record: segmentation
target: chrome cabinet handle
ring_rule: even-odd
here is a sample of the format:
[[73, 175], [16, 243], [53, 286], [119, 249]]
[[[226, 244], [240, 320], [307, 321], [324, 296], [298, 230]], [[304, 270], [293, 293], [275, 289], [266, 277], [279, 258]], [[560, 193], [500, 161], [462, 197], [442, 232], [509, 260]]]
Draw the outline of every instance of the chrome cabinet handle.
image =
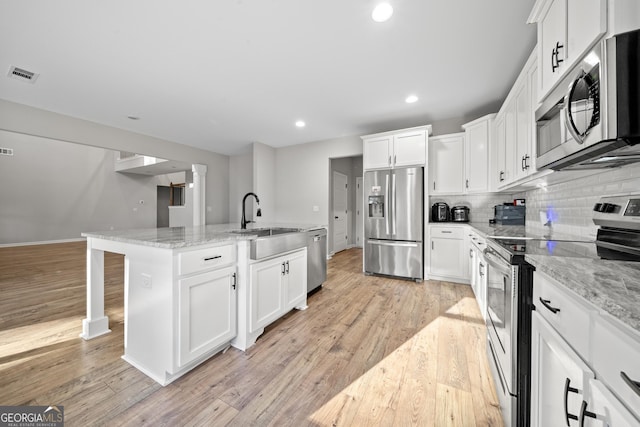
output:
[[591, 412], [587, 410], [587, 406], [588, 406], [587, 402], [583, 400], [581, 407], [579, 418], [579, 426], [582, 427], [584, 426], [584, 421], [585, 417], [596, 418], [596, 414]]
[[204, 262], [209, 261], [221, 258], [223, 256], [219, 255], [215, 255], [217, 256], [208, 257], [204, 258]]
[[505, 172], [504, 171], [500, 171], [499, 176], [499, 181], [502, 182], [505, 180], [504, 176]]
[[624, 371], [621, 371], [620, 374], [622, 378], [629, 387], [639, 396], [640, 396], [640, 382], [635, 381], [630, 378]]
[[232, 287], [235, 291], [237, 284], [237, 278], [236, 273], [233, 273], [232, 276], [233, 281], [232, 283]]
[[569, 414], [568, 409], [568, 393], [570, 392], [578, 394], [579, 390], [570, 386], [571, 380], [568, 378], [566, 378], [564, 389], [564, 410], [566, 421], [567, 426], [571, 425], [570, 424], [569, 420], [578, 420], [577, 415]]
[[283, 261], [281, 264], [281, 275], [285, 275], [285, 264]]
[[544, 306], [546, 308], [552, 312], [554, 314], [555, 314], [561, 311], [560, 310], [559, 308], [552, 307], [550, 304], [551, 301], [549, 300], [545, 300], [540, 297], [539, 299], [540, 301]]

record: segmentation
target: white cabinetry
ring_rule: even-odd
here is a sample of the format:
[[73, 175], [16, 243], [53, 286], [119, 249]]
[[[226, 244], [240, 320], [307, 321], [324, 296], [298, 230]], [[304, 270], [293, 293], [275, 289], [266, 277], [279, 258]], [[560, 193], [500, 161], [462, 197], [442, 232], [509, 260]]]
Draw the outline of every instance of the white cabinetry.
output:
[[457, 133], [431, 137], [429, 140], [429, 195], [448, 194], [462, 194], [464, 191], [464, 171], [463, 162], [465, 133]]
[[256, 332], [276, 320], [295, 307], [306, 308], [306, 284], [307, 280], [306, 259], [306, 248], [286, 255], [250, 264], [250, 317], [249, 332]]
[[535, 272], [533, 294], [535, 309], [532, 315], [532, 339], [531, 426], [536, 427], [555, 425], [640, 426], [640, 392], [638, 388], [640, 375], [640, 334], [600, 311], [594, 306], [553, 279], [543, 273]]
[[178, 298], [179, 302], [178, 315], [178, 366], [183, 366], [195, 360], [199, 357], [229, 341], [236, 335], [236, 267], [228, 267], [179, 280], [178, 285]]
[[498, 189], [503, 189], [516, 181], [520, 181], [536, 172], [535, 162], [536, 152], [535, 148], [536, 132], [534, 117], [537, 101], [535, 97], [538, 68], [535, 50], [533, 51], [506, 99], [495, 120], [496, 124], [491, 146], [496, 152], [495, 161], [489, 174], [492, 185], [496, 185]]
[[487, 192], [489, 188], [488, 167], [489, 169], [489, 147], [492, 134], [493, 121], [496, 114], [491, 114], [473, 121], [462, 126], [465, 132], [464, 157], [464, 192], [471, 193]]
[[595, 44], [606, 31], [607, 21], [607, 0], [538, 0], [535, 5], [529, 18], [529, 22], [538, 24], [538, 52], [540, 60], [540, 100], [544, 99], [549, 92], [554, 88], [563, 74], [591, 47]]
[[487, 298], [487, 264], [483, 252], [486, 247], [486, 239], [471, 228], [468, 233], [469, 243], [469, 261], [472, 263], [469, 268], [470, 281], [483, 318], [486, 320]]
[[426, 162], [426, 157], [427, 137], [431, 130], [431, 126], [422, 126], [413, 128], [378, 134], [363, 136], [363, 160], [364, 170], [414, 166], [425, 166]]
[[464, 237], [466, 226], [442, 225], [430, 225], [429, 230], [430, 236], [429, 259], [429, 267], [430, 279], [442, 280], [446, 280], [463, 283], [469, 283], [467, 245]]

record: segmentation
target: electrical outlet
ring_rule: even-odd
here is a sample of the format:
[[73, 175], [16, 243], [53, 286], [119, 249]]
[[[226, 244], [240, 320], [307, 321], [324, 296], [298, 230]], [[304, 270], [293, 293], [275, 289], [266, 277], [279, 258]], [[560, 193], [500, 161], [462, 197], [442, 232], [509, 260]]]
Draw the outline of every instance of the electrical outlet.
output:
[[152, 280], [151, 275], [143, 273], [141, 274], [142, 282], [142, 287], [151, 289], [150, 288], [152, 287]]
[[319, 212], [319, 207], [320, 206], [314, 205], [312, 209], [314, 213], [315, 212]]

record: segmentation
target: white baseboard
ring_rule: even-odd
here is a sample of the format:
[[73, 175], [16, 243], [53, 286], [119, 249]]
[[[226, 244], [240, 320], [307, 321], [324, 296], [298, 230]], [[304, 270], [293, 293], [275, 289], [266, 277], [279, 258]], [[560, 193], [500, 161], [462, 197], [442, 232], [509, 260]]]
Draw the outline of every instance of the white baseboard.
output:
[[30, 242], [14, 243], [0, 244], [0, 248], [5, 247], [14, 247], [23, 246], [40, 245], [49, 244], [62, 243], [77, 242], [86, 241], [86, 238], [76, 238], [74, 239], [62, 239], [58, 240], [40, 241]]

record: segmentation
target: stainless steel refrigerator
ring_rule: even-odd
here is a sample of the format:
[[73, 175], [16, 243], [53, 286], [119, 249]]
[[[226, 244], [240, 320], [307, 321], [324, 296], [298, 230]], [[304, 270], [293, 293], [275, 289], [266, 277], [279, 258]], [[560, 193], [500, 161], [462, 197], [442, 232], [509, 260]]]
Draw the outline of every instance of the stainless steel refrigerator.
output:
[[404, 168], [365, 172], [364, 186], [365, 202], [365, 246], [364, 265], [365, 273], [388, 275], [421, 280], [423, 276], [423, 168]]

